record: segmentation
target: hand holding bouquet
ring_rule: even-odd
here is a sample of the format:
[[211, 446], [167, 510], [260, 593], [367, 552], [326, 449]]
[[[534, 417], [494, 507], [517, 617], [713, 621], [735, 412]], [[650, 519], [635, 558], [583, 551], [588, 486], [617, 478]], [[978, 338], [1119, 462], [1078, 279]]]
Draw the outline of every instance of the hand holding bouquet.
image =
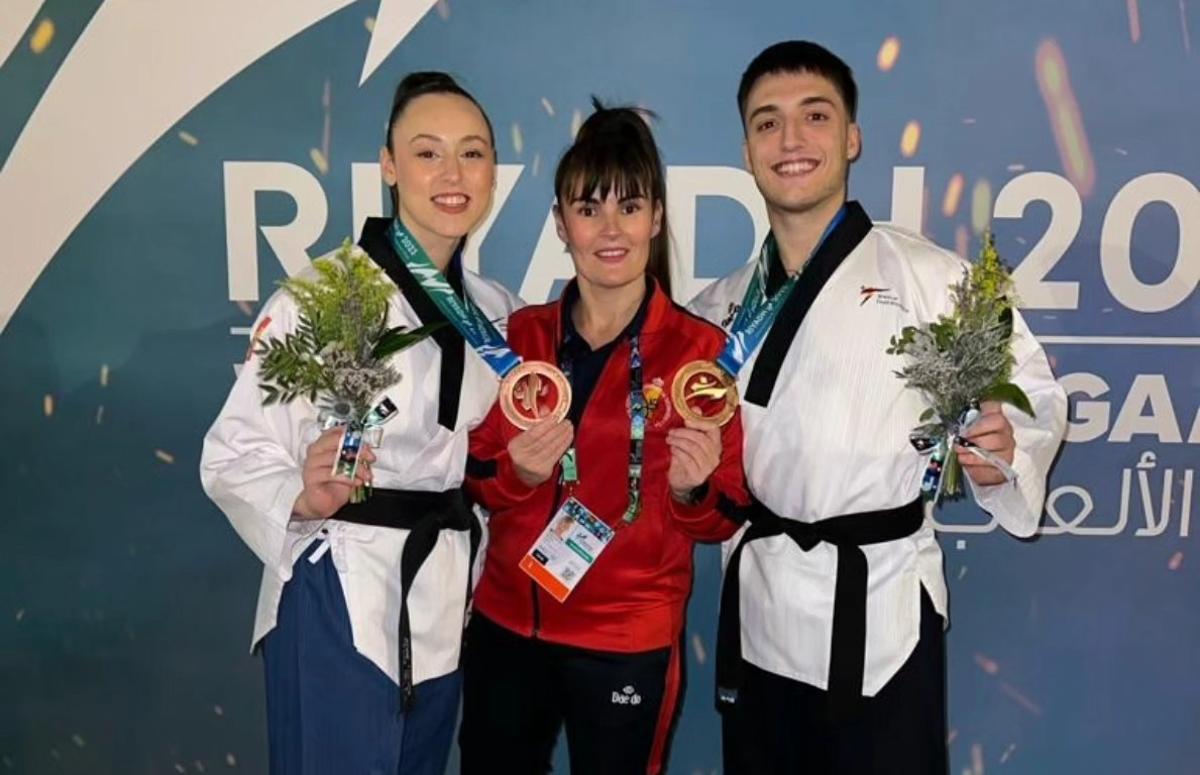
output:
[[[287, 403], [303, 396], [319, 409], [318, 421], [323, 429], [340, 426], [344, 429], [332, 473], [353, 479], [365, 432], [380, 428], [397, 410], [388, 399], [375, 403], [377, 396], [402, 377], [389, 363], [390, 356], [426, 338], [440, 323], [411, 330], [386, 327], [388, 301], [396, 286], [386, 279], [382, 270], [347, 240], [333, 257], [314, 260], [317, 279], [290, 278], [280, 283], [298, 304], [298, 324], [293, 332], [257, 343], [254, 353], [262, 358], [259, 383], [264, 392], [264, 404]], [[362, 502], [367, 493], [357, 489], [351, 502]]]
[[963, 274], [962, 281], [950, 287], [953, 308], [951, 313], [921, 327], [908, 326], [891, 339], [887, 353], [906, 356], [906, 365], [896, 373], [908, 387], [920, 391], [930, 407], [919, 417], [922, 424], [913, 430], [909, 440], [918, 451], [931, 455], [921, 485], [923, 499], [937, 502], [944, 495], [952, 497], [961, 494], [961, 466], [952, 448], [962, 446], [1000, 470], [1008, 481], [1015, 481], [1016, 473], [1004, 460], [964, 438], [965, 431], [978, 418], [980, 401], [991, 400], [1011, 405], [1033, 417], [1034, 411], [1026, 394], [1009, 379], [1014, 361], [1010, 346], [1013, 330], [1013, 294], [1011, 277], [996, 251], [992, 234], [986, 233], [979, 260]]

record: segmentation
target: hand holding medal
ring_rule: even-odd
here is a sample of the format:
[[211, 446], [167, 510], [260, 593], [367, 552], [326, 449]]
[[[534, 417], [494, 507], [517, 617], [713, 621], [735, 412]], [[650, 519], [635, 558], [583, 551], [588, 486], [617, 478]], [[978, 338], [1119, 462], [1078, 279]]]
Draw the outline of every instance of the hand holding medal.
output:
[[668, 484], [673, 496], [680, 502], [689, 502], [694, 492], [706, 483], [719, 465], [722, 451], [721, 432], [719, 426], [709, 423], [700, 424], [688, 422], [687, 427], [671, 429], [667, 435], [667, 442], [671, 450], [671, 457], [668, 472]]
[[511, 461], [519, 479], [527, 486], [536, 487], [549, 479], [553, 474], [562, 457], [570, 448], [574, 439], [574, 430], [570, 422], [554, 418], [544, 418], [508, 442], [507, 449]]

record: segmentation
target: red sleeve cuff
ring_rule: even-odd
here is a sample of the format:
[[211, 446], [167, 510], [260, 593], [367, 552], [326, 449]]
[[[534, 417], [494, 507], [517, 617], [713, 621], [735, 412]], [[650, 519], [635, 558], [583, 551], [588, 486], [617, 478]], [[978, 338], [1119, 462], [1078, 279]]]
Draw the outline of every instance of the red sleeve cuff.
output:
[[536, 492], [537, 488], [525, 484], [519, 477], [507, 452], [502, 452], [496, 459], [497, 467], [494, 483], [497, 490], [506, 501], [514, 503], [523, 501], [529, 498]]

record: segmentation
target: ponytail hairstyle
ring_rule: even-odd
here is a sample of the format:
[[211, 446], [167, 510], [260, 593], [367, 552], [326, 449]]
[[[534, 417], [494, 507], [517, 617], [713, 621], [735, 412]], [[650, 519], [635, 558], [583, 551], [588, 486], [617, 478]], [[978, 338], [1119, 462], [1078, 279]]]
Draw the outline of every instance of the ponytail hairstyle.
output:
[[[450, 94], [459, 96], [471, 102], [479, 111], [488, 130], [489, 139], [495, 155], [495, 135], [490, 119], [480, 103], [448, 74], [440, 71], [416, 71], [405, 76], [397, 86], [393, 98], [390, 115], [386, 126], [384, 146], [394, 155], [391, 136], [393, 128], [405, 110], [412, 101], [427, 94]], [[389, 190], [392, 206], [393, 217], [399, 214], [399, 196], [396, 186], [391, 186]]]
[[648, 123], [647, 118], [658, 118], [652, 112], [625, 106], [608, 108], [593, 96], [594, 112], [581, 126], [573, 144], [562, 157], [556, 170], [554, 184], [556, 196], [560, 207], [580, 196], [597, 192], [602, 200], [614, 191], [618, 199], [645, 196], [651, 207], [662, 206], [661, 229], [651, 240], [647, 270], [667, 296], [671, 295], [669, 232], [666, 207], [665, 175], [661, 157]]

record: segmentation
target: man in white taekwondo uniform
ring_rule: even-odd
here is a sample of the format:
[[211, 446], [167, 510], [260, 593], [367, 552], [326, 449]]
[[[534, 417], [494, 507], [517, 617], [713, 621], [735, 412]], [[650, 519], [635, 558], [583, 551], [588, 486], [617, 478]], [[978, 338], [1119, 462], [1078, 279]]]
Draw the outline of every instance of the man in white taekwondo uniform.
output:
[[[786, 42], [767, 48], [749, 66], [739, 88], [746, 161], [767, 204], [773, 237], [764, 251], [765, 298], [796, 277], [792, 290], [738, 375], [745, 435], [745, 467], [754, 504], [741, 514], [748, 524], [724, 548], [726, 568], [718, 643], [717, 679], [727, 773], [931, 773], [947, 771], [943, 627], [948, 605], [941, 553], [919, 493], [926, 462], [908, 440], [926, 406], [894, 373], [903, 362], [884, 350], [904, 325], [921, 325], [952, 309], [948, 286], [960, 280], [966, 262], [912, 232], [872, 223], [857, 202], [846, 202], [848, 169], [860, 152], [855, 86], [849, 66], [827, 50], [809, 42]], [[1042, 350], [1019, 315], [1015, 316], [1013, 380], [1029, 395], [1037, 420], [987, 402], [966, 437], [1007, 461], [1018, 474], [1015, 484], [971, 454], [959, 453], [976, 502], [1016, 536], [1031, 536], [1041, 517], [1047, 471], [1064, 435], [1066, 401]], [[691, 303], [692, 310], [728, 329], [759, 266], [754, 261], [709, 287]]]
[[[203, 486], [265, 566], [251, 645], [270, 651], [278, 638], [289, 638], [289, 656], [266, 660], [269, 717], [275, 702], [282, 712], [306, 716], [301, 723], [289, 720], [287, 733], [277, 733], [271, 724], [272, 771], [367, 772], [402, 745], [419, 736], [430, 753], [404, 751], [404, 772], [430, 770], [412, 756], [443, 757], [454, 729], [460, 684], [458, 664], [473, 559], [482, 532], [461, 491], [468, 448], [468, 431], [482, 421], [496, 397], [497, 375], [465, 346], [462, 335], [447, 325], [430, 338], [394, 356], [393, 364], [403, 378], [384, 393], [399, 410], [385, 426], [371, 466], [374, 493], [365, 504], [344, 506], [329, 519], [298, 519], [292, 511], [303, 488], [302, 469], [308, 445], [314, 440], [317, 412], [307, 400], [265, 407], [259, 384], [260, 357], [249, 356], [225, 405], [205, 439], [201, 467]], [[365, 224], [360, 244], [400, 287], [389, 302], [387, 325], [413, 327], [446, 319], [397, 256], [390, 237], [390, 219], [372, 218]], [[457, 254], [444, 274], [459, 296], [465, 293], [489, 319], [503, 321], [519, 301], [499, 285], [463, 270]], [[268, 300], [255, 326], [255, 338], [280, 337], [297, 325], [297, 308], [289, 293], [277, 292]], [[299, 581], [316, 586], [322, 614], [335, 610], [335, 621], [324, 621], [302, 602], [285, 624], [289, 589]], [[381, 718], [403, 719], [401, 724], [381, 725]], [[300, 761], [286, 760], [298, 748]]]

